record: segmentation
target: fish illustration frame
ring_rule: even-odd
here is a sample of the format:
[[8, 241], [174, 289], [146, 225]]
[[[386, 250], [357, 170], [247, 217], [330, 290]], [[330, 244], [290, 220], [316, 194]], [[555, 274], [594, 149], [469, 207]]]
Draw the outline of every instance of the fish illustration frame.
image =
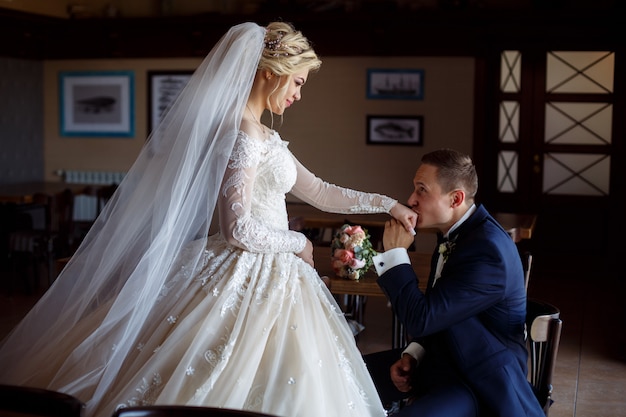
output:
[[69, 71], [59, 73], [59, 98], [60, 132], [61, 136], [108, 137], [133, 137], [135, 125], [134, 116], [134, 71]]
[[367, 115], [367, 143], [377, 145], [404, 145], [423, 146], [423, 116], [389, 116]]
[[420, 69], [367, 69], [367, 98], [372, 99], [420, 100], [424, 100], [424, 70]]

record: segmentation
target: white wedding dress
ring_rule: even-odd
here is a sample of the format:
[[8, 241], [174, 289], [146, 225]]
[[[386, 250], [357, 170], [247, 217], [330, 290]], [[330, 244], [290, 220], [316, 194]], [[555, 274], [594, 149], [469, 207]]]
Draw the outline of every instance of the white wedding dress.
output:
[[[109, 391], [98, 404], [90, 404], [96, 417], [109, 417], [117, 407], [153, 404], [180, 404], [253, 410], [284, 417], [361, 417], [386, 415], [344, 315], [314, 268], [295, 255], [303, 249], [306, 241], [302, 234], [288, 229], [285, 195], [289, 192], [323, 210], [341, 213], [364, 213], [387, 212], [397, 201], [381, 195], [364, 193], [335, 186], [318, 179], [298, 162], [274, 130], [265, 142], [252, 138], [240, 131], [226, 171], [219, 203], [221, 233], [189, 243], [178, 259], [174, 274], [166, 281], [157, 303], [138, 334], [136, 347], [126, 358]], [[57, 375], [54, 385], [89, 399], [89, 392], [80, 393], [81, 368], [80, 357], [65, 375]], [[190, 268], [185, 254], [197, 252], [197, 245], [206, 245], [201, 264]], [[82, 326], [93, 326], [100, 321], [97, 312], [74, 329], [80, 335]], [[93, 346], [96, 351], [114, 350], [116, 346]], [[54, 359], [61, 363], [69, 359], [61, 354]]]
[[[340, 213], [388, 213], [396, 202], [391, 198], [344, 189], [321, 181], [299, 164], [275, 131], [265, 142], [251, 138], [238, 131], [265, 44], [266, 28], [248, 22], [232, 27], [207, 55], [157, 128], [153, 132], [117, 190], [55, 282], [0, 345], [0, 383], [40, 387], [71, 394], [86, 403], [85, 417], [110, 417], [117, 407], [153, 404], [183, 404], [255, 410], [284, 417], [384, 416], [384, 411], [344, 316], [314, 269], [296, 255], [306, 246], [303, 234], [289, 230], [284, 196], [289, 192], [322, 210]], [[220, 234], [208, 237], [215, 211], [219, 211]]]

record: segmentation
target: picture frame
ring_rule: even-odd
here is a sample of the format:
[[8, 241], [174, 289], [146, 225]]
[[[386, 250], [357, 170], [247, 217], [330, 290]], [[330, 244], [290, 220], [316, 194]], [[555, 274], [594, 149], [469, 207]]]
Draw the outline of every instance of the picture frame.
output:
[[424, 70], [420, 69], [367, 69], [367, 98], [372, 99], [420, 100], [424, 99]]
[[367, 144], [378, 145], [404, 145], [423, 146], [423, 116], [398, 116], [376, 115], [367, 115]]
[[152, 132], [159, 124], [165, 112], [175, 100], [186, 85], [193, 74], [193, 70], [176, 70], [172, 71], [148, 71], [148, 133]]
[[60, 136], [75, 136], [100, 137], [104, 136], [119, 137], [134, 137], [134, 72], [130, 71], [65, 71], [59, 73], [60, 125]]

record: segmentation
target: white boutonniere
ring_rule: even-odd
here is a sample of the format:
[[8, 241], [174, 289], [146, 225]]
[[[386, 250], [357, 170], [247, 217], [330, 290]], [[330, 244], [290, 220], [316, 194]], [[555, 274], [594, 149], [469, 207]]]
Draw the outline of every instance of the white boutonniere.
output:
[[454, 240], [447, 240], [439, 245], [438, 251], [443, 257], [443, 261], [446, 262], [448, 258], [455, 246], [456, 245]]

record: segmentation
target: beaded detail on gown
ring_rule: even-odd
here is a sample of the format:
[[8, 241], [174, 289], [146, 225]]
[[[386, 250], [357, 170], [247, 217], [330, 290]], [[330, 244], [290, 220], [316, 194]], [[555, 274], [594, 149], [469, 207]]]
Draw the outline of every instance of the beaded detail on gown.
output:
[[[158, 302], [140, 333], [136, 347], [127, 358], [109, 393], [96, 408], [98, 417], [107, 417], [118, 407], [153, 404], [185, 404], [254, 410], [285, 417], [384, 416], [384, 411], [346, 320], [337, 304], [315, 270], [294, 254], [303, 249], [304, 239], [300, 233], [289, 231], [285, 197], [299, 178], [307, 175], [276, 132], [265, 142], [253, 139], [240, 131], [223, 185], [224, 203], [220, 205], [221, 230], [232, 230], [229, 240], [221, 233], [190, 243], [179, 257], [176, 268], [161, 292]], [[352, 212], [358, 204], [363, 212], [386, 212], [394, 201], [386, 197], [343, 189], [315, 179], [309, 186], [335, 189], [342, 198], [333, 197], [318, 206], [324, 207], [332, 201], [337, 211]], [[206, 242], [201, 263], [190, 269], [188, 261], [200, 248]], [[250, 167], [254, 169], [253, 187], [246, 188], [251, 177]]]

